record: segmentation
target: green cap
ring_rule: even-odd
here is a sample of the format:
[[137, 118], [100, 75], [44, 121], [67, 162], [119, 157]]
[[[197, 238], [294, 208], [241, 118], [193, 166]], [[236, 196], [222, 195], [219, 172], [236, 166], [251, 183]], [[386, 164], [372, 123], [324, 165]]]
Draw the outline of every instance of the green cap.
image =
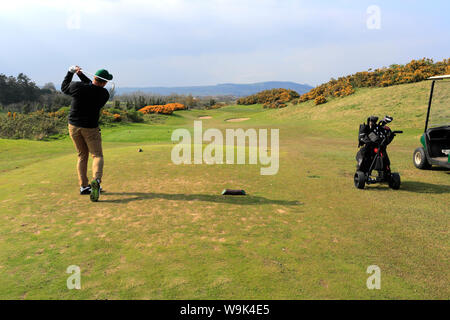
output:
[[108, 71], [104, 69], [102, 69], [98, 70], [95, 74], [97, 76], [104, 79], [108, 80], [112, 80], [113, 78], [113, 77]]

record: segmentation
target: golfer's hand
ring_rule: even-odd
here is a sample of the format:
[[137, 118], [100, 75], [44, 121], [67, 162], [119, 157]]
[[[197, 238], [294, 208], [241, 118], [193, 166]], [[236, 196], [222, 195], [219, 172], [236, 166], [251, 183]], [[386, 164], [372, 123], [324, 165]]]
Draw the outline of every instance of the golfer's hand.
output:
[[72, 66], [70, 67], [69, 67], [68, 71], [72, 73], [73, 73], [77, 72], [77, 68], [80, 68], [77, 66]]

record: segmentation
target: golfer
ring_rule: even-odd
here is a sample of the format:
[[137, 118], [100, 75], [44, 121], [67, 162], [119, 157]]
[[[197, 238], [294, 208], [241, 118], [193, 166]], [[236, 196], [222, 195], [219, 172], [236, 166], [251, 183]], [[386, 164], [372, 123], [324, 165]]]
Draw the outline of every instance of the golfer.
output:
[[[69, 114], [68, 121], [69, 134], [78, 152], [78, 160], [77, 169], [81, 195], [90, 194], [91, 201], [98, 201], [101, 189], [100, 184], [102, 179], [104, 162], [102, 148], [101, 134], [98, 122], [101, 109], [109, 99], [109, 92], [104, 88], [108, 80], [112, 80], [113, 76], [105, 69], [101, 69], [96, 72], [93, 82], [86, 76], [82, 72], [80, 67], [76, 66], [71, 66], [62, 83], [61, 88], [62, 92], [72, 97], [71, 109]], [[87, 175], [87, 169], [89, 154], [91, 152], [93, 159], [93, 179], [90, 185]], [[81, 81], [71, 82], [74, 74], [76, 72]]]

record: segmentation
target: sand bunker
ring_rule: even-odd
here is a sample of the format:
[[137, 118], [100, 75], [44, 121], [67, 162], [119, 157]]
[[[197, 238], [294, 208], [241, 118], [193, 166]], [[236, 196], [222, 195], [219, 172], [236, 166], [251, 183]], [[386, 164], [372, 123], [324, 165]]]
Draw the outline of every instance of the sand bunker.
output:
[[210, 119], [213, 117], [209, 116], [200, 116], [202, 117], [198, 117], [198, 119]]
[[233, 119], [228, 119], [225, 121], [230, 122], [239, 122], [248, 120], [251, 118], [235, 118]]

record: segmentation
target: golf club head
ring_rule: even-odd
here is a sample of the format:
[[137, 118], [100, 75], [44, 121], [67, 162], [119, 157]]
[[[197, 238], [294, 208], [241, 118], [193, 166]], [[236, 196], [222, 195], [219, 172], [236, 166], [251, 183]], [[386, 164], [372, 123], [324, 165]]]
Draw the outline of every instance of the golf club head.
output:
[[368, 122], [373, 122], [375, 124], [377, 123], [379, 118], [376, 116], [370, 116], [367, 120], [368, 125], [370, 123]]
[[383, 120], [386, 124], [391, 122], [393, 121], [393, 117], [386, 115]]
[[111, 85], [112, 86], [108, 89], [110, 97], [112, 98], [114, 96], [115, 92], [115, 86], [114, 82], [110, 81]]

